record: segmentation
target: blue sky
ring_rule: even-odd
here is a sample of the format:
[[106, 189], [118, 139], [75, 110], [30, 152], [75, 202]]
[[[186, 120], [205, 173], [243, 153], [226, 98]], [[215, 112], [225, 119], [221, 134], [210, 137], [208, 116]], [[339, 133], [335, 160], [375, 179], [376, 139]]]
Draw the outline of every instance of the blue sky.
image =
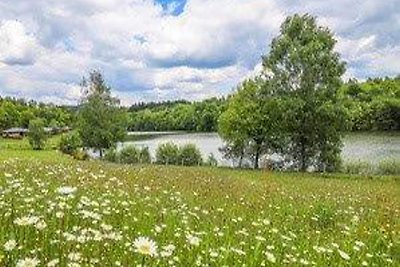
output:
[[347, 71], [343, 79], [354, 77], [360, 79], [379, 76], [393, 76], [400, 73], [400, 6], [397, 0], [307, 0], [303, 1], [291, 0], [99, 0], [75, 0], [63, 1], [41, 0], [0, 0], [0, 94], [62, 104], [74, 104], [80, 97], [79, 84], [81, 77], [93, 69], [102, 70], [115, 95], [126, 105], [139, 101], [156, 101], [181, 98], [196, 100], [229, 94], [241, 80], [260, 72], [261, 55], [268, 53], [270, 41], [279, 33], [279, 27], [286, 16], [296, 13], [309, 13], [317, 16], [319, 23], [332, 29], [338, 42], [336, 49], [347, 63]]

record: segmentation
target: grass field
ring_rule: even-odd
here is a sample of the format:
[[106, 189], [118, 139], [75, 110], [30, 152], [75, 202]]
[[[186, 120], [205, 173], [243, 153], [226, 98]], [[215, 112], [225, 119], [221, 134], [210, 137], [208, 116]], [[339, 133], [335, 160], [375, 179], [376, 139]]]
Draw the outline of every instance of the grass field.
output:
[[236, 266], [400, 266], [400, 182], [396, 177], [371, 179], [343, 178], [339, 175], [325, 176], [310, 174], [276, 173], [201, 167], [191, 168], [164, 166], [128, 166], [109, 164], [97, 161], [87, 162], [75, 161], [52, 150], [39, 152], [4, 149], [0, 152], [0, 266]]

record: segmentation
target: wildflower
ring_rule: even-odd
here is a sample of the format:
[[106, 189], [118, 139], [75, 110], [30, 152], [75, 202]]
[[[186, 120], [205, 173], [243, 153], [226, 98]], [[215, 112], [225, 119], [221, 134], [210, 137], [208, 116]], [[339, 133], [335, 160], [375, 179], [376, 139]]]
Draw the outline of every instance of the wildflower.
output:
[[16, 246], [17, 244], [15, 240], [13, 239], [12, 239], [8, 241], [4, 244], [4, 250], [8, 252], [13, 250]]
[[76, 192], [77, 189], [74, 187], [66, 186], [62, 186], [64, 187], [59, 187], [57, 190], [58, 193], [62, 195], [70, 195]]
[[275, 263], [276, 261], [276, 260], [275, 256], [271, 253], [267, 251], [266, 250], [265, 254], [267, 258], [267, 260], [271, 262], [271, 263]]
[[163, 257], [170, 257], [175, 249], [175, 246], [171, 244], [163, 247], [163, 251], [159, 254]]
[[18, 218], [14, 220], [14, 223], [21, 226], [33, 225], [37, 223], [39, 220], [40, 219], [36, 216], [23, 216], [25, 217]]
[[68, 255], [68, 259], [71, 261], [76, 262], [80, 260], [81, 256], [81, 254], [79, 253], [69, 253]]
[[55, 259], [51, 260], [49, 263], [48, 261], [47, 267], [54, 267], [58, 265], [59, 263], [59, 259]]
[[27, 258], [19, 260], [18, 261], [16, 265], [16, 267], [35, 267], [39, 265], [40, 261], [38, 259], [34, 258]]
[[35, 228], [39, 230], [42, 230], [46, 228], [47, 227], [47, 223], [46, 225], [45, 221], [42, 220], [40, 221], [35, 224]]
[[140, 237], [136, 239], [135, 238], [134, 244], [133, 244], [136, 249], [136, 253], [137, 252], [144, 255], [153, 256], [151, 257], [156, 256], [157, 252], [157, 246], [155, 242], [147, 237]]
[[189, 244], [195, 246], [199, 246], [201, 240], [199, 240], [201, 239], [197, 237], [192, 235], [187, 235], [187, 239]]
[[338, 248], [338, 252], [342, 259], [343, 258], [345, 260], [350, 260], [350, 256], [345, 252], [339, 249]]

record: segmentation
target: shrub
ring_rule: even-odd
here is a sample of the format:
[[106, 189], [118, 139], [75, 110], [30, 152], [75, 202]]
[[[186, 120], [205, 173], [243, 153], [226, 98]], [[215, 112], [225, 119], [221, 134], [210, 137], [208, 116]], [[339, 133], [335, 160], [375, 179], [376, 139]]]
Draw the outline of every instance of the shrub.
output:
[[85, 160], [89, 159], [89, 156], [87, 152], [83, 150], [77, 150], [72, 153], [73, 158], [77, 160]]
[[375, 173], [375, 169], [371, 163], [359, 161], [355, 161], [353, 162], [347, 162], [347, 163], [343, 165], [343, 172], [349, 174], [372, 175], [371, 174]]
[[117, 151], [113, 148], [109, 149], [108, 149], [105, 154], [103, 159], [106, 161], [113, 162], [118, 162], [118, 155]]
[[175, 164], [175, 165], [179, 164], [180, 155], [180, 151], [179, 148], [176, 144], [170, 143], [166, 143], [159, 145], [156, 152], [156, 162], [159, 164], [167, 164], [165, 165], [171, 164]]
[[143, 147], [139, 152], [139, 162], [142, 164], [146, 164], [151, 163], [151, 158], [150, 153], [148, 147]]
[[136, 164], [140, 162], [140, 151], [134, 146], [132, 144], [121, 149], [118, 154], [118, 162], [125, 164]]
[[218, 166], [218, 162], [213, 153], [210, 153], [205, 163], [206, 166], [211, 166], [215, 167]]
[[29, 123], [29, 131], [28, 136], [29, 142], [33, 150], [41, 150], [44, 148], [47, 137], [46, 133], [44, 129], [44, 124], [43, 120], [39, 119], [34, 119], [36, 120], [31, 120]]
[[398, 160], [392, 159], [388, 160], [384, 160], [380, 162], [378, 166], [378, 170], [379, 174], [386, 175], [400, 175], [400, 161]]
[[63, 153], [71, 155], [76, 151], [77, 151], [80, 146], [81, 148], [81, 141], [80, 137], [78, 133], [74, 132], [75, 133], [70, 133], [62, 135], [58, 146], [59, 150]]
[[180, 148], [179, 158], [179, 162], [181, 165], [188, 166], [201, 165], [203, 161], [202, 158], [200, 150], [193, 144], [187, 144]]

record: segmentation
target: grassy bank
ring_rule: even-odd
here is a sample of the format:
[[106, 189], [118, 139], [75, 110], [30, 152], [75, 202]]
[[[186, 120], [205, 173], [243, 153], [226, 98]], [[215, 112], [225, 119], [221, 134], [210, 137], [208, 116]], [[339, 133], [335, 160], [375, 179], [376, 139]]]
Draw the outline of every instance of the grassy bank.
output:
[[[82, 266], [135, 266], [143, 263], [147, 266], [205, 266], [243, 266], [303, 265], [326, 266], [400, 266], [400, 184], [395, 178], [374, 180], [358, 179], [339, 179], [340, 175], [325, 176], [313, 174], [273, 173], [262, 171], [236, 170], [203, 167], [191, 168], [164, 166], [125, 166], [95, 161], [89, 162], [75, 161], [54, 151], [35, 152], [3, 150], [0, 154], [0, 242], [1, 246], [14, 239], [18, 246], [10, 251], [1, 248], [2, 265], [11, 266], [20, 259], [35, 258], [42, 264], [59, 261], [61, 266], [78, 262]], [[157, 255], [145, 256], [139, 253], [133, 244], [134, 240], [143, 236], [155, 241]], [[66, 186], [76, 189], [69, 193], [59, 189]]]

